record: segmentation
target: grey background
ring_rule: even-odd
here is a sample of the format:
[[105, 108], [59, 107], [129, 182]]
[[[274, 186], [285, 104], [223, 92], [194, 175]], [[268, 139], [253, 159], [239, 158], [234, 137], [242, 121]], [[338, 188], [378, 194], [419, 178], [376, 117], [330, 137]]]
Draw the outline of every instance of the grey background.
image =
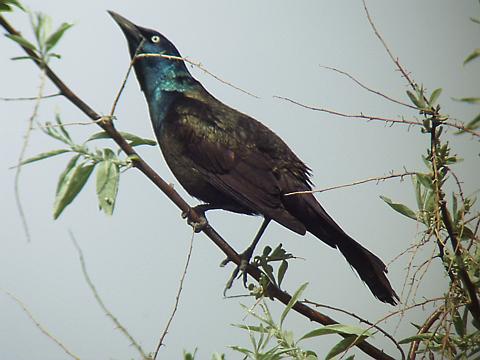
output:
[[[313, 169], [315, 186], [322, 188], [395, 171], [424, 169], [420, 157], [428, 145], [428, 138], [417, 129], [336, 117], [310, 111], [272, 97], [278, 95], [344, 112], [415, 118], [416, 113], [385, 101], [359, 88], [346, 78], [318, 66], [332, 66], [349, 72], [374, 88], [405, 101], [406, 83], [395, 69], [368, 24], [360, 1], [215, 1], [121, 2], [117, 1], [73, 2], [46, 0], [26, 4], [53, 16], [56, 25], [63, 21], [75, 23], [57, 49], [64, 57], [51, 65], [72, 89], [97, 111], [107, 114], [129, 63], [125, 38], [105, 10], [112, 9], [141, 25], [159, 30], [176, 44], [181, 53], [202, 64], [214, 74], [261, 97], [257, 100], [221, 83], [196, 69], [191, 71], [215, 96], [233, 107], [259, 119], [285, 139], [292, 149]], [[134, 350], [100, 310], [81, 275], [77, 253], [68, 237], [67, 229], [72, 229], [84, 252], [90, 274], [105, 303], [148, 351], [152, 351], [172, 309], [191, 233], [177, 210], [144, 176], [134, 169], [123, 174], [115, 214], [109, 218], [97, 210], [93, 181], [56, 222], [51, 215], [57, 178], [67, 162], [66, 155], [23, 168], [21, 179], [21, 195], [33, 239], [27, 244], [14, 201], [14, 171], [8, 169], [16, 163], [33, 102], [0, 102], [0, 116], [2, 120], [1, 163], [0, 287], [14, 293], [25, 302], [39, 321], [83, 359], [120, 359], [139, 358]], [[440, 100], [446, 113], [468, 121], [479, 110], [450, 100], [454, 97], [478, 95], [478, 63], [462, 68], [462, 61], [478, 44], [479, 27], [467, 19], [480, 13], [476, 1], [368, 1], [375, 22], [396, 55], [417, 80], [431, 90], [438, 87], [445, 89]], [[202, 234], [195, 236], [194, 251], [179, 310], [161, 351], [161, 358], [180, 358], [183, 349], [199, 348], [199, 359], [209, 359], [213, 351], [227, 352], [230, 358], [241, 358], [225, 347], [231, 344], [249, 345], [246, 333], [228, 324], [250, 322], [238, 302], [251, 306], [252, 299], [223, 299], [221, 290], [233, 267], [219, 269], [223, 254]], [[303, 282], [310, 281], [305, 298], [347, 309], [373, 321], [393, 309], [375, 300], [339, 254], [310, 236], [302, 238], [273, 223], [268, 230], [260, 246], [282, 244], [302, 260], [292, 261], [284, 286], [292, 292]], [[377, 185], [371, 184], [323, 193], [316, 196], [335, 219], [357, 240], [389, 263], [416, 238], [422, 227], [390, 210], [379, 198], [381, 194], [414, 206], [411, 182], [394, 180]], [[45, 338], [12, 300], [0, 292], [0, 359], [63, 359], [67, 357], [49, 338]], [[24, 54], [8, 39], [0, 40], [0, 97], [35, 96], [40, 72], [29, 61], [13, 62], [8, 58]], [[116, 126], [122, 130], [153, 138], [146, 106], [136, 81], [132, 75], [118, 105]], [[219, 212], [208, 215], [212, 224], [237, 250], [242, 250], [260, 225], [260, 219]], [[450, 130], [451, 146], [467, 160], [458, 167], [468, 194], [476, 189], [478, 178], [478, 141], [453, 136]], [[53, 121], [54, 110], [61, 112], [64, 122], [83, 122], [87, 119], [67, 101], [59, 98], [43, 101], [38, 121]], [[418, 291], [416, 299], [441, 295], [446, 283], [437, 260]], [[138, 151], [168, 181], [184, 194], [167, 168], [157, 148], [144, 146]], [[410, 253], [388, 266], [393, 286], [401, 293]], [[34, 130], [27, 151], [29, 156], [61, 146]], [[316, 326], [292, 312], [285, 325], [298, 336]], [[333, 336], [304, 343], [322, 355], [340, 339]], [[412, 331], [409, 321], [420, 321], [425, 314], [419, 309], [401, 323], [395, 335], [400, 339]], [[5, 17], [29, 36], [27, 17], [19, 11]], [[99, 129], [94, 126], [72, 127], [73, 136], [80, 142]], [[377, 334], [376, 343], [394, 355], [393, 346]], [[418, 263], [430, 255], [432, 246], [418, 256]], [[355, 322], [336, 313], [330, 314], [339, 321]], [[384, 327], [393, 332], [398, 321], [391, 321]], [[230, 294], [245, 293], [239, 283]], [[284, 307], [270, 302], [276, 315]], [[56, 91], [48, 82], [46, 94]]]

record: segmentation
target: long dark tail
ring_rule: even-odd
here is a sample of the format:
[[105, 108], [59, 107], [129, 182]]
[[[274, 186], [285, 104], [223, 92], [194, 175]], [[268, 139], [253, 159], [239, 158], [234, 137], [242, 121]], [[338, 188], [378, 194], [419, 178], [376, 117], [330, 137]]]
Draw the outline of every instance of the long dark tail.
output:
[[375, 255], [355, 241], [343, 231], [325, 211], [311, 194], [290, 197], [298, 199], [288, 199], [285, 203], [287, 210], [303, 223], [308, 231], [332, 247], [338, 248], [344, 256], [348, 262], [355, 270], [359, 276], [367, 285], [375, 297], [381, 301], [393, 305], [397, 305], [398, 296], [395, 292], [386, 276], [387, 270], [385, 264]]

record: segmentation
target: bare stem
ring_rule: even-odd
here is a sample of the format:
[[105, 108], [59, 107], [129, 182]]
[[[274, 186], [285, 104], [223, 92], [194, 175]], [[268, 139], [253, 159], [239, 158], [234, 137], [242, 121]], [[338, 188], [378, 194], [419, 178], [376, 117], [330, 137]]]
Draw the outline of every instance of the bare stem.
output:
[[143, 359], [148, 360], [149, 358], [139, 344], [128, 331], [119, 321], [107, 307], [101, 298], [95, 286], [88, 273], [83, 253], [72, 232], [70, 230], [69, 233], [70, 237], [78, 253], [82, 271], [82, 273], [96, 301], [101, 308], [104, 312], [112, 321], [120, 332], [124, 334], [130, 342], [139, 353]]
[[289, 196], [293, 195], [313, 193], [319, 193], [338, 189], [343, 188], [354, 186], [370, 182], [376, 182], [377, 184], [382, 181], [395, 178], [400, 178], [402, 181], [404, 177], [409, 176], [413, 176], [417, 173], [406, 171], [402, 173], [391, 173], [390, 175], [374, 177], [369, 178], [360, 180], [345, 184], [339, 185], [334, 186], [321, 189], [308, 191], [301, 191], [293, 192], [285, 194], [285, 196]]
[[170, 316], [163, 332], [159, 340], [158, 344], [154, 353], [153, 360], [156, 360], [160, 348], [163, 344], [164, 339], [168, 332], [168, 330], [175, 315], [178, 308], [179, 303], [181, 294], [182, 293], [184, 280], [188, 269], [191, 257], [195, 232], [193, 229], [191, 238], [186, 261], [184, 269], [180, 279], [179, 287], [177, 293], [173, 310]]
[[29, 309], [24, 302], [23, 302], [17, 297], [13, 294], [8, 291], [2, 289], [2, 291], [18, 304], [27, 315], [30, 319], [35, 325], [42, 333], [53, 341], [67, 354], [74, 359], [79, 360], [81, 359], [71, 351], [58, 339], [54, 336], [37, 320]]

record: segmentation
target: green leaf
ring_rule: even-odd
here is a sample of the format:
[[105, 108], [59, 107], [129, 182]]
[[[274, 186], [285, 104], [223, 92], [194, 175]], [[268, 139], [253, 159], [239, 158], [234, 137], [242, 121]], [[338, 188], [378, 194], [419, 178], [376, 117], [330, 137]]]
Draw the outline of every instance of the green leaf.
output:
[[280, 321], [280, 328], [282, 325], [284, 320], [288, 313], [293, 307], [296, 303], [308, 285], [308, 281], [299, 287], [292, 296], [292, 297], [286, 307], [282, 313]]
[[303, 336], [299, 339], [302, 340], [314, 337], [336, 333], [334, 334], [353, 335], [360, 336], [369, 337], [374, 334], [361, 328], [348, 325], [338, 324], [328, 325], [314, 330], [309, 332]]
[[478, 97], [467, 97], [463, 98], [454, 98], [454, 100], [462, 102], [464, 102], [472, 104], [479, 104], [480, 102], [480, 98]]
[[416, 173], [416, 178], [421, 185], [422, 185], [426, 188], [432, 190], [433, 188], [431, 176], [430, 174]]
[[37, 50], [35, 46], [27, 40], [21, 36], [17, 35], [7, 34], [5, 36], [16, 42], [22, 46], [31, 50], [35, 51]]
[[433, 338], [434, 336], [434, 334], [430, 333], [422, 333], [424, 334], [413, 335], [415, 336], [408, 337], [399, 341], [398, 343], [400, 344], [404, 344], [419, 340], [421, 341], [424, 340], [429, 340]]
[[53, 216], [56, 220], [62, 212], [74, 199], [82, 189], [89, 177], [95, 166], [95, 164], [84, 165], [83, 163], [78, 165], [66, 173], [59, 185], [54, 205]]
[[111, 160], [104, 160], [98, 164], [96, 176], [96, 188], [99, 206], [107, 215], [112, 215], [114, 208], [117, 195], [118, 191], [119, 179], [119, 169], [118, 165]]
[[473, 119], [473, 120], [468, 123], [467, 123], [465, 127], [468, 129], [473, 130], [478, 129], [476, 128], [480, 127], [480, 114]]
[[480, 48], [476, 48], [472, 53], [467, 56], [463, 63], [463, 65], [467, 65], [466, 64], [480, 56]]
[[406, 92], [411, 101], [417, 108], [421, 108], [419, 100], [417, 98], [411, 91], [407, 90]]
[[415, 220], [417, 220], [417, 217], [414, 211], [409, 208], [405, 205], [399, 203], [395, 203], [390, 199], [384, 196], [380, 196], [380, 198], [388, 204], [391, 208], [405, 216]]
[[19, 165], [23, 165], [41, 160], [51, 157], [68, 152], [70, 152], [70, 150], [66, 149], [56, 149], [58, 150], [54, 150], [47, 152], [41, 153], [37, 155], [22, 161]]
[[325, 359], [328, 360], [332, 359], [334, 357], [339, 354], [356, 345], [363, 341], [366, 337], [361, 337], [353, 336], [353, 335], [344, 339], [339, 342], [330, 350]]
[[442, 88], [436, 88], [432, 93], [429, 100], [429, 105], [432, 106], [436, 103], [442, 91]]
[[62, 23], [59, 27], [53, 34], [49, 36], [45, 43], [45, 46], [46, 52], [49, 52], [58, 42], [64, 34], [66, 30], [67, 30], [73, 26], [73, 24], [66, 23]]
[[16, 0], [0, 0], [0, 12], [3, 11], [12, 11], [11, 5], [15, 6], [20, 9], [20, 10], [25, 11], [25, 8]]
[[277, 280], [278, 278], [278, 286], [280, 287], [281, 284], [284, 278], [286, 272], [288, 268], [288, 262], [285, 260], [283, 260], [280, 265], [278, 271]]
[[[157, 142], [153, 140], [139, 137], [139, 136], [126, 132], [118, 132], [128, 141], [129, 141], [131, 146], [146, 145], [154, 146], [157, 145]], [[88, 138], [86, 142], [99, 139], [109, 139], [110, 135], [104, 131], [102, 131], [94, 134]]]
[[27, 60], [27, 59], [29, 60], [34, 59], [30, 56], [16, 56], [18, 57], [13, 57], [9, 59], [15, 61], [20, 60]]
[[55, 116], [55, 118], [56, 122], [62, 133], [65, 137], [66, 139], [71, 141], [72, 140], [69, 134], [65, 128], [65, 127], [62, 122], [61, 119], [60, 115], [57, 113]]
[[59, 179], [57, 185], [56, 191], [56, 195], [58, 195], [60, 188], [61, 184], [65, 181], [65, 178], [68, 174], [73, 169], [81, 155], [79, 154], [74, 156], [73, 156], [67, 164], [67, 165], [63, 172], [60, 174]]

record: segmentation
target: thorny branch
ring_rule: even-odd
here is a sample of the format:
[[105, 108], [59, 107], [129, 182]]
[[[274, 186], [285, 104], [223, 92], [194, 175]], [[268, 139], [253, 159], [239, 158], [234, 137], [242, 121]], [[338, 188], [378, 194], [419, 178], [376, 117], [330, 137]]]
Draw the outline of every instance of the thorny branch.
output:
[[80, 360], [80, 358], [71, 351], [59, 340], [54, 336], [34, 317], [32, 313], [26, 305], [17, 297], [13, 294], [5, 290], [1, 290], [18, 304], [27, 315], [30, 319], [35, 325], [42, 333], [53, 341], [67, 354], [71, 357], [76, 360]]
[[101, 298], [97, 290], [88, 273], [83, 253], [72, 232], [70, 230], [69, 233], [70, 237], [78, 253], [82, 271], [84, 277], [97, 302], [104, 312], [112, 321], [115, 325], [127, 338], [136, 350], [137, 350], [144, 360], [148, 360], [149, 358], [139, 344], [128, 331], [119, 321], [107, 307]]
[[395, 173], [391, 172], [390, 175], [374, 177], [369, 178], [360, 180], [345, 184], [338, 185], [321, 189], [308, 191], [303, 191], [293, 192], [285, 194], [287, 196], [302, 194], [313, 193], [318, 193], [354, 186], [370, 182], [375, 182], [378, 184], [379, 182], [394, 178], [400, 178], [402, 181], [404, 177], [417, 175], [413, 172], [406, 171], [402, 173]]
[[165, 338], [168, 332], [171, 322], [172, 322], [178, 308], [179, 303], [181, 294], [183, 289], [183, 285], [187, 272], [190, 262], [193, 246], [194, 237], [195, 233], [195, 229], [193, 229], [189, 247], [185, 264], [183, 272], [181, 276], [179, 286], [175, 300], [174, 307], [172, 312], [168, 320], [164, 330], [160, 338], [157, 346], [154, 353], [153, 360], [156, 360], [160, 348], [163, 344]]
[[[133, 166], [140, 170], [147, 177], [184, 213], [188, 214], [190, 222], [197, 223], [201, 220], [198, 215], [179, 194], [152, 169], [138, 154], [133, 148], [120, 134], [115, 128], [110, 117], [102, 117], [67, 87], [65, 83], [46, 65], [42, 63], [36, 52], [25, 47], [21, 46], [24, 50], [40, 68], [44, 67], [48, 77], [57, 87], [64, 96], [74, 104], [92, 120], [102, 120], [97, 123], [119, 146], [132, 160]], [[216, 232], [214, 228], [207, 224], [202, 230], [235, 264], [240, 265], [241, 259], [238, 253]], [[325, 325], [338, 324], [335, 320], [301, 303], [297, 302], [293, 307], [294, 310], [313, 321]], [[373, 358], [383, 360], [395, 360], [392, 357], [377, 348], [366, 341], [362, 341], [355, 346]], [[284, 304], [287, 305], [291, 299], [291, 295], [270, 284], [268, 291], [271, 296], [277, 299]], [[260, 270], [252, 265], [248, 265], [245, 271], [257, 281], [259, 281], [261, 276]], [[20, 35], [1, 15], [0, 17], [0, 25], [6, 29], [9, 34]]]

